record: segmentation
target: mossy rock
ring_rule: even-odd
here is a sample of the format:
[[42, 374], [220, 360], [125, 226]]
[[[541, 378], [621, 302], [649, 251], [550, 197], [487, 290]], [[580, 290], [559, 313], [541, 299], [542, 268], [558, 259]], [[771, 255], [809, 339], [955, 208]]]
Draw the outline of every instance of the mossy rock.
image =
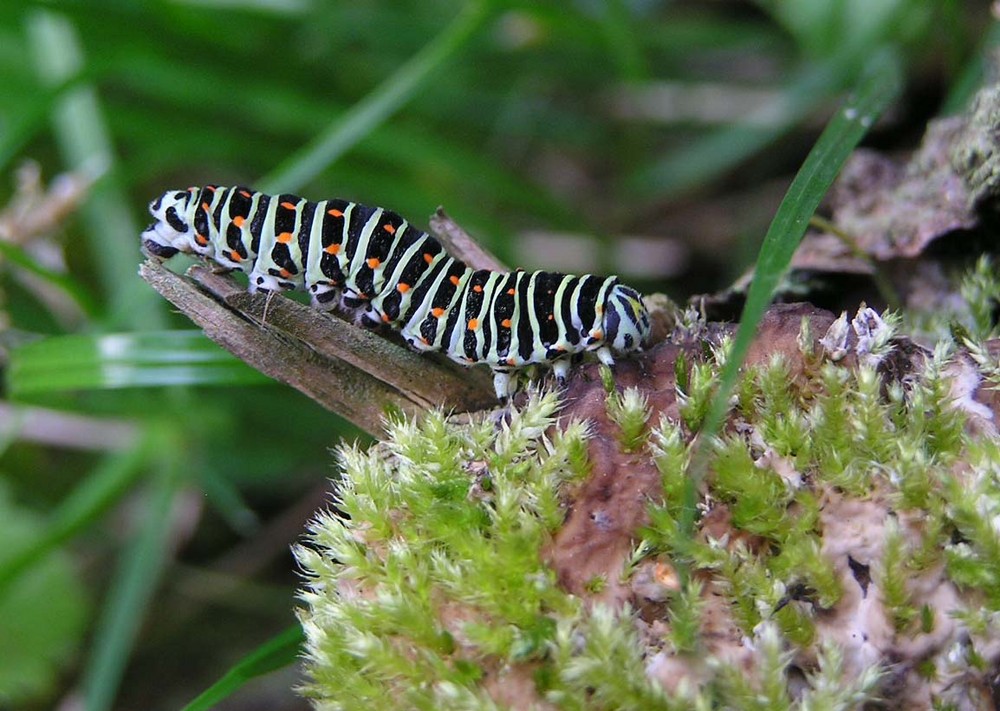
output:
[[995, 343], [940, 344], [933, 351], [919, 347], [868, 308], [851, 321], [805, 306], [773, 308], [761, 326], [722, 434], [708, 444], [705, 475], [691, 479], [695, 439], [727, 351], [726, 330], [690, 323], [644, 356], [615, 367], [615, 391], [608, 395], [596, 365], [577, 370], [565, 393], [533, 391], [516, 408], [470, 421], [451, 420], [439, 412], [389, 424], [386, 439], [368, 452], [343, 447], [334, 509], [317, 517], [297, 555], [308, 577], [301, 617], [307, 636], [306, 663], [311, 680], [303, 690], [318, 709], [707, 709], [992, 708], [1000, 651], [1000, 448], [995, 427], [997, 368]]

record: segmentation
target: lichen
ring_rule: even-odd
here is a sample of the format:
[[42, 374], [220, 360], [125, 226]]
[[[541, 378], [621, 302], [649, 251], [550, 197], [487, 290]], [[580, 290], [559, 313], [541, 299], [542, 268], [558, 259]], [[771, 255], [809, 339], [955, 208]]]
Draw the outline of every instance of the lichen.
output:
[[[852, 709], [880, 699], [887, 708], [983, 707], [981, 690], [1000, 666], [1000, 448], [991, 407], [980, 401], [998, 361], [975, 309], [961, 340], [922, 350], [902, 335], [899, 318], [862, 308], [853, 319], [807, 316], [786, 309], [771, 321], [770, 352], [747, 365], [733, 398], [727, 428], [711, 441], [708, 473], [696, 494], [697, 520], [693, 536], [682, 523], [688, 476], [700, 426], [728, 351], [725, 337], [658, 346], [641, 367], [616, 369], [617, 389], [608, 397], [595, 370], [574, 377], [566, 394], [532, 391], [524, 404], [480, 421], [460, 423], [438, 413], [390, 422], [385, 441], [366, 452], [344, 446], [333, 509], [317, 517], [296, 554], [308, 578], [300, 616], [307, 635], [306, 664], [310, 679], [303, 691], [318, 709], [525, 709]], [[991, 289], [985, 270], [975, 294]]]

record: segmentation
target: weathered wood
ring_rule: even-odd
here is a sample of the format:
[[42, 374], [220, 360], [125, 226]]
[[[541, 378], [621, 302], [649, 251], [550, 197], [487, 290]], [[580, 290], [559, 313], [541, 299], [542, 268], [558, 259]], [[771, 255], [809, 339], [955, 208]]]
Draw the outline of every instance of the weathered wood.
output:
[[412, 415], [438, 405], [464, 412], [496, 405], [486, 369], [466, 369], [445, 359], [418, 354], [397, 343], [331, 315], [279, 295], [250, 294], [232, 279], [202, 266], [193, 266], [186, 277], [177, 275], [151, 259], [139, 268], [143, 279], [205, 331], [208, 337], [254, 368], [301, 391], [327, 409], [337, 413], [376, 437], [382, 432], [381, 420], [388, 409], [396, 409]]

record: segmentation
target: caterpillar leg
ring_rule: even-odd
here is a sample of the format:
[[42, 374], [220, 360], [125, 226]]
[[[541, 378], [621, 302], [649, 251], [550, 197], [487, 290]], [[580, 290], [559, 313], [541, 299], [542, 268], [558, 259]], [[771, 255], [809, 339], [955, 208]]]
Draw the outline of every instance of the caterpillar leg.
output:
[[552, 368], [559, 386], [560, 387], [564, 386], [570, 370], [571, 363], [568, 357], [554, 361], [552, 364]]
[[600, 362], [608, 366], [613, 366], [615, 362], [610, 349], [608, 346], [604, 346], [596, 350], [596, 355]]
[[497, 397], [501, 402], [505, 402], [508, 397], [513, 394], [516, 384], [516, 380], [512, 378], [509, 371], [504, 371], [494, 370], [494, 386]]
[[333, 311], [339, 306], [340, 296], [340, 290], [335, 286], [329, 284], [315, 283], [310, 285], [309, 290], [311, 297], [311, 302], [314, 307], [327, 311]]
[[252, 293], [263, 292], [276, 292], [292, 290], [296, 289], [296, 284], [290, 281], [281, 279], [273, 275], [268, 274], [264, 274], [254, 271], [249, 276], [248, 292]]

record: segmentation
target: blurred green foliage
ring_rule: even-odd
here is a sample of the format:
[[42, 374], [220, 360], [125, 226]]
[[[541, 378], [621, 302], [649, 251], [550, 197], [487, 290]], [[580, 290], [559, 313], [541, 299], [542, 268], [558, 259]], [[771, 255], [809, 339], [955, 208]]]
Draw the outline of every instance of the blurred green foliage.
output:
[[[780, 195], [766, 186], [787, 184], [838, 98], [877, 50], [889, 44], [903, 61], [909, 96], [876, 141], [916, 135], [944, 95], [957, 108], [972, 89], [983, 45], [996, 40], [986, 5], [948, 0], [846, 0], [707, 3], [660, 0], [579, 0], [547, 3], [489, 0], [373, 0], [364, 3], [314, 0], [55, 0], [37, 3], [16, 0], [0, 4], [0, 199], [1, 221], [0, 310], [6, 382], [0, 476], [15, 518], [43, 522], [23, 529], [0, 564], [0, 597], [58, 563], [59, 582], [46, 585], [51, 613], [67, 620], [58, 629], [43, 617], [13, 638], [0, 635], [0, 656], [10, 668], [36, 668], [31, 684], [0, 681], [0, 707], [45, 708], [71, 693], [82, 694], [86, 708], [175, 708], [220, 676], [231, 661], [289, 623], [295, 576], [287, 549], [321, 499], [323, 479], [334, 473], [327, 448], [358, 433], [284, 387], [251, 385], [257, 378], [199, 336], [136, 276], [145, 203], [165, 189], [209, 182], [260, 185], [317, 197], [338, 196], [391, 207], [421, 225], [438, 203], [509, 264], [559, 267], [519, 246], [526, 230], [594, 237], [596, 271], [620, 270], [623, 234], [678, 242], [688, 260], [676, 271], [641, 275], [644, 286], [683, 295], [715, 288], [749, 264]], [[26, 161], [36, 161], [46, 182], [66, 172], [85, 197], [77, 209], [55, 210], [56, 198], [16, 191], [15, 174]], [[93, 599], [97, 612], [84, 624], [70, 624], [82, 611], [82, 599]], [[299, 708], [283, 680], [284, 696], [270, 708]], [[54, 219], [33, 231], [25, 218], [48, 212]], [[725, 203], [737, 218], [718, 226]], [[224, 625], [225, 633], [208, 633], [206, 621]], [[758, 103], [740, 103], [747, 89]]]

